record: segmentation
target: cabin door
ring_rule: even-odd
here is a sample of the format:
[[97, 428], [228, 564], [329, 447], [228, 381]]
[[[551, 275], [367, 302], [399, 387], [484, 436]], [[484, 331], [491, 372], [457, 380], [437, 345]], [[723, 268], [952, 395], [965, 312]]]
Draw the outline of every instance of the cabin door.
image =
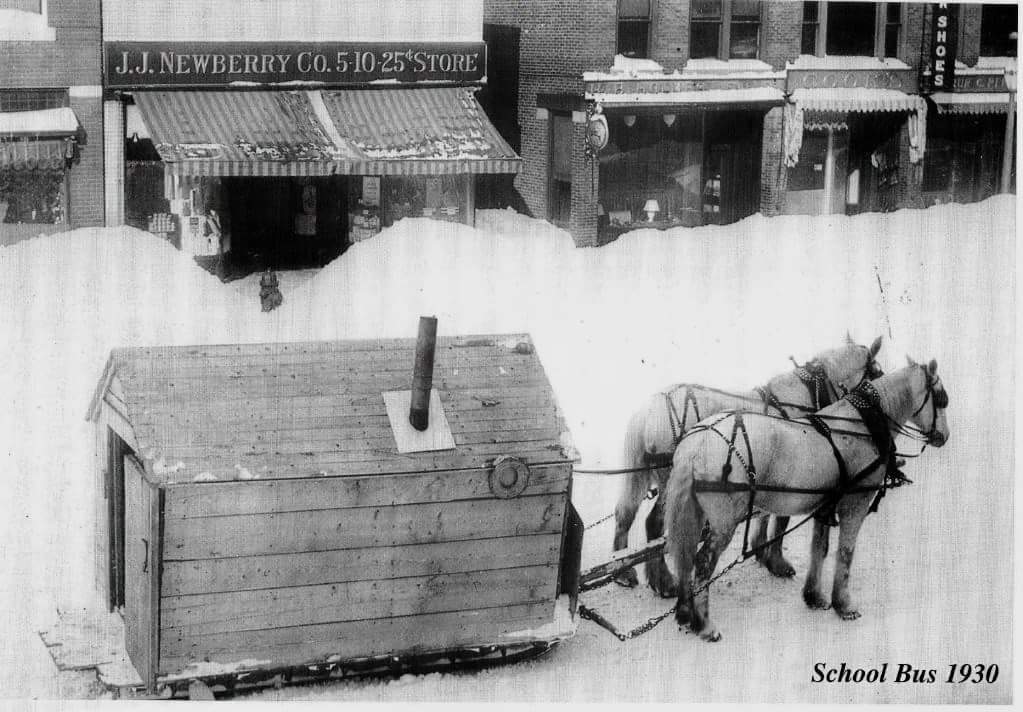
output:
[[158, 649], [158, 575], [160, 563], [158, 534], [159, 530], [159, 491], [144, 479], [142, 467], [134, 456], [124, 456], [125, 510], [124, 566], [125, 584], [124, 616], [126, 649], [137, 671], [150, 690], [154, 689]]

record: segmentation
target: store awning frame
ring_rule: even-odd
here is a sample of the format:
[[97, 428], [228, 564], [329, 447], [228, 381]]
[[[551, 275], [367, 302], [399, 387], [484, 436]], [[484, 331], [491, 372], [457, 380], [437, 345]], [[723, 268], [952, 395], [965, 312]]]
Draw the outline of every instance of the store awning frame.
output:
[[935, 104], [937, 114], [969, 114], [973, 115], [1007, 113], [1011, 107], [1011, 95], [1007, 92], [996, 93], [984, 92], [965, 92], [961, 93], [937, 92], [929, 96]]
[[65, 138], [50, 138], [4, 141], [0, 141], [0, 170], [28, 170], [55, 171], [64, 170], [74, 157], [74, 140], [66, 136]]
[[137, 92], [134, 97], [170, 175], [198, 176], [436, 175], [466, 173], [516, 173], [522, 162], [489, 121], [469, 87], [434, 87], [355, 90], [286, 91], [165, 91]]

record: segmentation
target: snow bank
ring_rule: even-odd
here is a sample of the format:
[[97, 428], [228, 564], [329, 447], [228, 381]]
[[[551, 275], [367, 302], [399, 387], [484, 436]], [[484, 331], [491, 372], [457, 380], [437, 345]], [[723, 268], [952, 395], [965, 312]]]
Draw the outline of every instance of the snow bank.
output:
[[[387, 685], [364, 687], [368, 699], [400, 699], [414, 689], [415, 699], [478, 699], [480, 686], [494, 699], [635, 699], [770, 700], [853, 699], [846, 690], [808, 689], [808, 655], [867, 660], [886, 654], [929, 661], [940, 651], [951, 660], [1000, 662], [1009, 669], [1007, 613], [1013, 586], [1001, 570], [1011, 558], [1010, 508], [991, 505], [1012, 489], [1011, 441], [1004, 428], [964, 428], [974, 418], [1011, 423], [1012, 334], [1015, 245], [1014, 197], [1002, 196], [979, 204], [856, 216], [750, 218], [734, 225], [631, 233], [601, 249], [576, 249], [566, 232], [508, 211], [481, 211], [477, 228], [411, 218], [354, 247], [315, 275], [285, 281], [283, 307], [264, 315], [247, 282], [224, 285], [159, 239], [132, 229], [85, 230], [39, 238], [0, 250], [0, 331], [9, 339], [0, 356], [0, 386], [10, 405], [0, 416], [0, 460], [9, 510], [0, 537], [0, 629], [12, 640], [27, 640], [32, 617], [56, 602], [90, 600], [92, 583], [93, 452], [85, 409], [112, 346], [414, 336], [420, 314], [436, 314], [441, 334], [530, 331], [587, 466], [618, 466], [623, 425], [637, 402], [664, 385], [685, 380], [745, 389], [789, 368], [789, 354], [801, 361], [840, 342], [847, 330], [864, 343], [883, 333], [882, 366], [897, 368], [907, 351], [920, 360], [936, 356], [951, 402], [951, 445], [912, 464], [909, 475], [922, 483], [890, 497], [884, 514], [869, 521], [855, 575], [868, 623], [849, 624], [804, 610], [792, 585], [763, 579], [747, 568], [720, 597], [726, 642], [711, 650], [665, 626], [627, 649], [599, 630], [583, 628], [552, 657], [513, 670], [476, 676], [432, 676], [392, 694]], [[618, 481], [578, 476], [572, 497], [585, 522], [611, 511]], [[664, 606], [642, 589], [628, 595], [614, 591], [628, 613], [657, 614]], [[583, 563], [600, 561], [610, 549], [610, 525], [588, 531]], [[721, 672], [747, 670], [753, 679], [785, 681], [772, 697], [750, 697], [749, 683]], [[794, 651], [778, 669], [763, 667], [776, 657], [756, 652], [778, 640]], [[885, 699], [948, 701], [950, 691], [936, 689], [915, 697], [893, 689]], [[25, 664], [0, 678], [0, 688], [25, 690]], [[959, 532], [955, 545], [921, 549], [921, 542], [942, 542], [950, 529]], [[675, 651], [685, 649], [688, 673], [679, 675]], [[639, 693], [634, 686], [639, 672], [656, 685]], [[788, 553], [805, 570], [794, 550], [803, 548], [797, 535]], [[797, 623], [779, 631], [779, 618]]]

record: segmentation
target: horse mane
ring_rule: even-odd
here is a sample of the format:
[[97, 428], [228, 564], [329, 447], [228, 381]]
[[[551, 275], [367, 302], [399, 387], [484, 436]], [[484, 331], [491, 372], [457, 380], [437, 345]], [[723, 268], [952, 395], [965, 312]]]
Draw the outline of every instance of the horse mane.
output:
[[919, 366], [908, 366], [886, 375], [872, 382], [880, 396], [883, 411], [892, 419], [900, 421], [905, 420], [914, 409], [913, 400], [914, 396], [913, 377], [915, 371], [919, 370]]

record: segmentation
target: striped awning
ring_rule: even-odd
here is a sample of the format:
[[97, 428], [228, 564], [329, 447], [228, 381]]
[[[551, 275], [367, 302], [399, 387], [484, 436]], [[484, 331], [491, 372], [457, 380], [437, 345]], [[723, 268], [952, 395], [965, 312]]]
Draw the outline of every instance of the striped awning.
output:
[[1007, 113], [1010, 107], [1010, 93], [958, 93], [938, 92], [931, 95], [931, 98], [935, 103], [938, 114], [984, 114]]
[[152, 135], [158, 152], [172, 174], [235, 176], [390, 175], [518, 172], [521, 160], [493, 128], [469, 87], [319, 91], [175, 91], [137, 92], [134, 98]]
[[896, 90], [863, 88], [832, 88], [810, 89], [801, 88], [793, 91], [790, 100], [801, 107], [806, 112], [902, 112], [917, 111], [921, 101], [921, 97]]
[[0, 141], [0, 170], [34, 170], [49, 171], [62, 170], [66, 167], [69, 154], [73, 156], [73, 146], [70, 139], [49, 139], [36, 139]]

